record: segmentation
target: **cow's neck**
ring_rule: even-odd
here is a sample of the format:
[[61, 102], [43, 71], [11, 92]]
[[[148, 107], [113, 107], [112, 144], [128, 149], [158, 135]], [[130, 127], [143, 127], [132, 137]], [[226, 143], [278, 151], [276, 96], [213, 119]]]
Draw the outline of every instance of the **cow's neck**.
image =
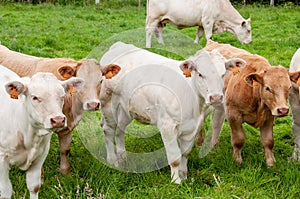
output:
[[80, 100], [79, 93], [77, 92], [78, 93], [74, 93], [72, 97], [72, 106], [71, 108], [73, 117], [73, 121], [75, 126], [78, 124], [82, 117], [83, 109], [83, 104]]

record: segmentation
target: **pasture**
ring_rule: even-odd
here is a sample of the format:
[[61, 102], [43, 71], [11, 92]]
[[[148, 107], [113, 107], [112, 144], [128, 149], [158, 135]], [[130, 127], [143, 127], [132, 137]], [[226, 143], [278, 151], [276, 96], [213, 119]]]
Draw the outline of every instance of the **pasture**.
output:
[[[189, 172], [187, 180], [179, 185], [171, 183], [170, 168], [166, 167], [149, 172], [125, 172], [109, 167], [101, 160], [104, 143], [98, 138], [102, 138], [102, 131], [99, 125], [101, 112], [90, 113], [86, 112], [80, 124], [73, 132], [70, 159], [72, 174], [68, 176], [61, 175], [57, 170], [59, 166], [59, 146], [57, 136], [52, 136], [50, 152], [44, 164], [45, 176], [45, 181], [40, 190], [40, 198], [50, 198], [73, 199], [90, 198], [199, 198], [300, 198], [300, 164], [290, 159], [293, 149], [293, 137], [291, 127], [291, 115], [276, 120], [274, 130], [276, 167], [267, 169], [265, 162], [265, 157], [258, 130], [245, 124], [247, 139], [242, 153], [244, 161], [242, 165], [237, 165], [233, 159], [229, 126], [225, 121], [219, 143], [212, 151], [206, 151], [199, 156], [203, 149], [194, 148], [188, 163]], [[145, 47], [145, 35], [144, 31], [146, 14], [145, 6], [127, 5], [121, 1], [110, 1], [102, 4], [86, 6], [42, 4], [36, 5], [17, 3], [0, 3], [0, 43], [13, 50], [32, 55], [46, 57], [67, 57], [78, 59], [86, 57], [100, 59], [102, 55], [114, 41], [132, 42], [139, 47]], [[259, 6], [261, 5], [249, 6], [234, 5], [244, 18], [251, 17], [251, 23], [253, 32], [251, 44], [241, 45], [235, 36], [229, 33], [214, 35], [213, 39], [221, 43], [229, 43], [235, 46], [263, 56], [269, 60], [272, 65], [280, 65], [288, 67], [293, 54], [300, 46], [300, 7], [288, 4], [279, 7]], [[153, 51], [169, 57], [180, 59], [186, 58], [205, 45], [205, 39], [201, 38], [198, 46], [193, 43], [197, 28], [178, 30], [169, 24], [164, 30], [165, 46], [160, 46], [153, 37]], [[134, 123], [127, 130], [129, 134], [126, 138], [126, 148], [130, 151], [136, 153], [150, 152], [163, 146], [156, 128]], [[29, 197], [25, 182], [25, 173], [15, 168], [11, 168], [10, 175], [14, 191], [13, 198], [17, 199]], [[154, 135], [148, 139], [138, 135], [144, 132], [150, 132]], [[205, 125], [207, 138], [210, 132], [210, 125], [208, 120]]]

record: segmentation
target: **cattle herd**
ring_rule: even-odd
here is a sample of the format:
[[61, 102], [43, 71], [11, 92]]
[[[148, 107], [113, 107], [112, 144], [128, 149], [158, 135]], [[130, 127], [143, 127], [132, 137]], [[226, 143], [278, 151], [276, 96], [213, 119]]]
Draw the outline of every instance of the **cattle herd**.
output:
[[232, 46], [228, 44], [221, 44], [211, 40], [212, 34], [227, 31], [232, 33], [244, 44], [252, 42], [250, 19], [245, 20], [233, 7], [228, 0], [189, 0], [185, 1], [175, 0], [147, 0], [146, 34], [146, 48], [151, 48], [151, 37], [154, 32], [159, 43], [163, 44], [162, 31], [167, 22], [181, 28], [199, 26], [195, 42], [205, 33], [207, 42], [205, 47], [184, 61], [174, 60], [122, 42], [115, 42], [99, 61], [92, 59], [75, 60], [66, 58], [45, 58], [32, 56], [13, 51], [0, 44], [0, 81], [1, 111], [5, 113], [0, 115], [1, 120], [0, 131], [0, 198], [11, 198], [13, 191], [9, 176], [9, 170], [12, 165], [26, 171], [26, 183], [32, 199], [38, 198], [39, 189], [43, 181], [43, 165], [49, 150], [52, 131], [58, 135], [60, 146], [60, 172], [64, 174], [70, 173], [70, 166], [68, 160], [72, 131], [80, 121], [83, 111], [102, 111], [101, 126], [104, 132], [108, 163], [118, 167], [126, 161], [125, 138], [125, 127], [134, 119], [143, 123], [156, 125], [161, 134], [171, 172], [172, 181], [178, 184], [187, 177], [187, 161], [195, 139], [201, 137], [201, 128], [208, 114], [213, 110], [212, 127], [214, 132], [209, 147], [213, 148], [217, 143], [225, 117], [230, 127], [233, 155], [237, 163], [242, 163], [241, 151], [246, 139], [243, 122], [260, 129], [261, 140], [264, 147], [267, 167], [272, 167], [275, 163], [273, 151], [274, 144], [273, 127], [275, 118], [289, 115], [288, 99], [290, 101], [293, 117], [292, 131], [295, 139], [293, 159], [300, 160], [300, 120], [297, 116], [300, 112], [300, 98], [299, 94], [300, 78], [300, 49], [293, 55], [289, 70], [281, 66], [271, 66], [268, 60], [263, 57]]

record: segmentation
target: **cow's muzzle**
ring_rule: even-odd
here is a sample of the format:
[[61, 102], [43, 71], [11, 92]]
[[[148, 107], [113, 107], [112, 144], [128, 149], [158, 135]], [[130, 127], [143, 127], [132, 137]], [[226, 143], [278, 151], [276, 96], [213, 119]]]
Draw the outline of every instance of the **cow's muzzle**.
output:
[[59, 128], [64, 127], [66, 122], [66, 118], [61, 116], [55, 116], [57, 117], [50, 118], [51, 127], [54, 128]]
[[90, 102], [88, 103], [87, 104], [87, 109], [88, 111], [92, 111], [99, 110], [100, 106], [100, 103], [98, 102]]
[[211, 104], [218, 103], [222, 103], [223, 101], [223, 95], [218, 94], [214, 94], [214, 95], [209, 96], [209, 103]]
[[280, 107], [282, 108], [277, 108], [277, 115], [276, 116], [280, 117], [287, 116], [289, 112], [289, 108], [285, 107]]

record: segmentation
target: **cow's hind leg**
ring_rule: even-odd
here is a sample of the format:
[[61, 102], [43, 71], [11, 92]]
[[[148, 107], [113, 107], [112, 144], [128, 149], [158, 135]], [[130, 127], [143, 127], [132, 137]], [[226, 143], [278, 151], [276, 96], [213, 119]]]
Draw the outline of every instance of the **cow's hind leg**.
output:
[[197, 29], [196, 37], [194, 41], [195, 44], [199, 44], [198, 43], [200, 39], [204, 33], [204, 30], [202, 26], [198, 26], [198, 31]]
[[155, 30], [155, 33], [158, 43], [164, 45], [164, 42], [162, 37], [163, 29], [164, 25], [161, 23], [160, 22]]
[[172, 181], [176, 183], [176, 184], [180, 184], [181, 183], [181, 179], [179, 175], [179, 167], [181, 163], [181, 151], [178, 144], [177, 137], [178, 133], [177, 132], [176, 126], [174, 122], [169, 120], [163, 120], [163, 122], [159, 124], [158, 125], [158, 129], [160, 130], [163, 142], [166, 150], [168, 162], [171, 168], [171, 173]]
[[273, 151], [274, 146], [273, 129], [274, 118], [269, 118], [260, 128], [260, 132], [262, 143], [264, 147], [266, 159], [266, 163], [268, 167], [270, 167], [274, 166], [275, 160], [275, 159]]
[[148, 17], [147, 16], [146, 23], [146, 48], [151, 48], [152, 36], [153, 34], [156, 30], [159, 25], [159, 21], [158, 19], [154, 20], [152, 18]]

